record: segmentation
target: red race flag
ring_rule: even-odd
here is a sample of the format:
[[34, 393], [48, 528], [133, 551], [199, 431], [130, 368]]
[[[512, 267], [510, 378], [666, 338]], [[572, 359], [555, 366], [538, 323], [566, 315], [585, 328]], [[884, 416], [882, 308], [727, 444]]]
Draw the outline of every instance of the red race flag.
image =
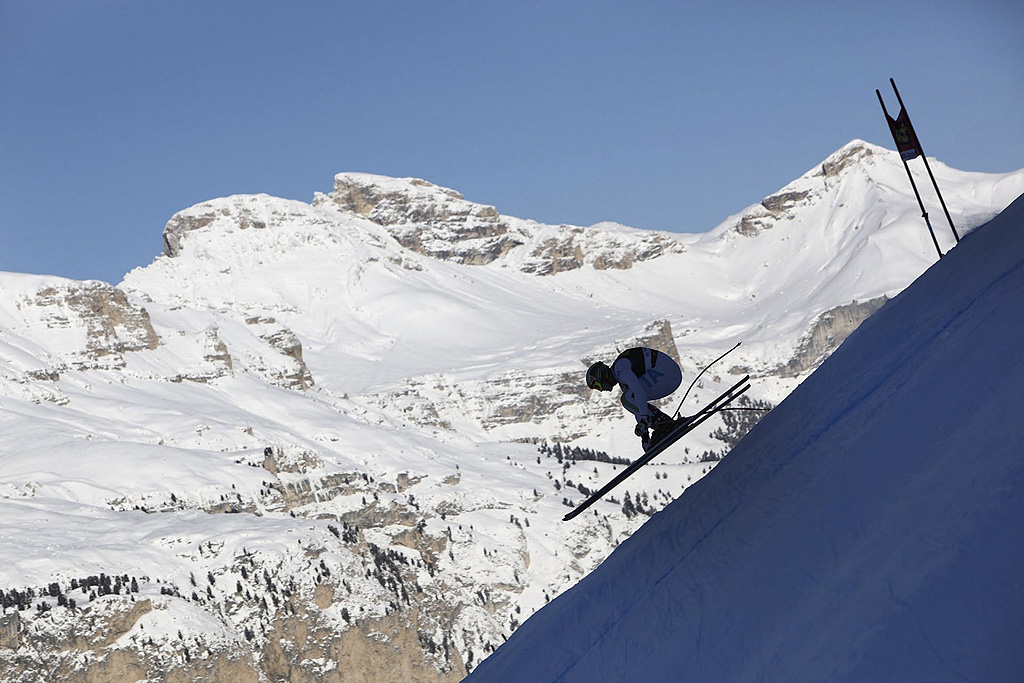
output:
[[895, 144], [903, 159], [908, 161], [924, 154], [905, 108], [901, 107], [899, 115], [894, 119], [885, 113]]

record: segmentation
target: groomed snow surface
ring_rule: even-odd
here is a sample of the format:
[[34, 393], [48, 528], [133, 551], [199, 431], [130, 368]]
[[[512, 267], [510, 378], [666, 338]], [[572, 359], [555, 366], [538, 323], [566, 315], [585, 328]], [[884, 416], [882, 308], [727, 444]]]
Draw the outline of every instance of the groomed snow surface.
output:
[[646, 524], [585, 579], [533, 616], [469, 677], [468, 681], [1024, 681], [1024, 543], [1020, 543], [1024, 509], [1024, 343], [1024, 198], [1019, 198], [997, 218], [973, 233], [861, 327], [706, 477]]

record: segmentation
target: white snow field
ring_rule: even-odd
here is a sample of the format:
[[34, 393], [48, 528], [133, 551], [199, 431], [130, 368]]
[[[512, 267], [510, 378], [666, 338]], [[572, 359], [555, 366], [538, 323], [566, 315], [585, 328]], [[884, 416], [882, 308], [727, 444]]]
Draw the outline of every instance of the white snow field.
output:
[[1024, 420], [1024, 199], [1020, 197], [999, 216], [963, 239], [959, 245], [865, 323], [725, 458], [713, 471], [649, 521], [585, 579], [527, 620], [468, 680], [540, 683], [550, 681], [1024, 681]]

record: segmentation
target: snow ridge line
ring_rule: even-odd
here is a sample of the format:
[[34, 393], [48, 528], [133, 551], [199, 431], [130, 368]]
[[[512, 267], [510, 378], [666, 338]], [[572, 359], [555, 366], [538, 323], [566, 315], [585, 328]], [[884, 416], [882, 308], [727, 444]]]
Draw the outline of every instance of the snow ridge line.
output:
[[[920, 355], [922, 347], [928, 346], [973, 307], [976, 302], [1010, 276], [1024, 267], [1024, 259], [1020, 259], [998, 275], [982, 288], [975, 291], [966, 302], [950, 315], [942, 326], [920, 344], [915, 345], [888, 364], [886, 368], [876, 374], [876, 380], [870, 387], [851, 398], [843, 410], [835, 414], [835, 418], [812, 435], [798, 450], [802, 452], [819, 440], [841, 422], [843, 418], [872, 396], [893, 377], [901, 368], [905, 368], [914, 358]], [[649, 595], [684, 564], [724, 522], [734, 514], [745, 498], [740, 496], [720, 519], [687, 550], [683, 556], [654, 581], [650, 583], [643, 595]], [[636, 610], [643, 600], [634, 600], [629, 607], [607, 625], [586, 650], [559, 674], [555, 680], [562, 681], [579, 663], [585, 656], [596, 648], [616, 626]], [[749, 489], [746, 485], [759, 469], [755, 464], [743, 479], [743, 490]], [[771, 476], [785, 468], [791, 461], [786, 460], [764, 474]]]

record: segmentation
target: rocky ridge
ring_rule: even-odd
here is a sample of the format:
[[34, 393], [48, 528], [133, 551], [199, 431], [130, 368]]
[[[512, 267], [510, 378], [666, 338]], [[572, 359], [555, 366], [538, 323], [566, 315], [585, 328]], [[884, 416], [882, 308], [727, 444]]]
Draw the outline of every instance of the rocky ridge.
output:
[[[337, 174], [331, 194], [316, 194], [312, 204], [362, 216], [384, 227], [403, 247], [430, 257], [467, 265], [480, 265], [511, 261], [525, 273], [549, 275], [579, 268], [586, 263], [597, 269], [628, 269], [635, 263], [683, 249], [681, 243], [670, 234], [622, 229], [615, 231], [562, 225], [557, 228], [501, 215], [495, 207], [466, 201], [461, 193], [415, 178], [397, 179], [361, 174]], [[514, 252], [518, 259], [507, 259]]]

